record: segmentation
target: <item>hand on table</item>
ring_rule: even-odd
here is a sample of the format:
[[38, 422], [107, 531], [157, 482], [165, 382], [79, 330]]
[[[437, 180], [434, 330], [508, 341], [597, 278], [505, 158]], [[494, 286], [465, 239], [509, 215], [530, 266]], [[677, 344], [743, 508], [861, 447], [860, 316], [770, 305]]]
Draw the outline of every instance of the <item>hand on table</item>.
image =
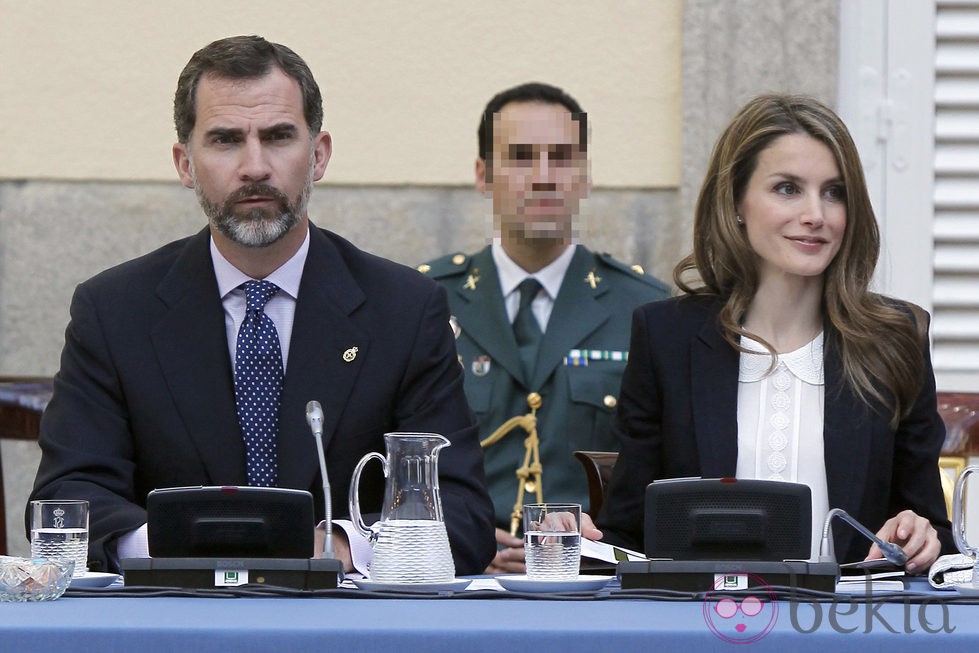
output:
[[[349, 545], [346, 534], [341, 528], [333, 528], [333, 538], [334, 558], [342, 562], [345, 574], [354, 571]], [[314, 531], [314, 559], [322, 558], [325, 539], [325, 530], [317, 527]]]
[[[501, 547], [484, 573], [488, 575], [526, 573], [524, 546], [523, 539], [511, 536], [506, 530], [496, 528], [496, 542]], [[582, 513], [581, 533], [583, 537], [594, 540], [600, 540], [604, 534], [596, 528], [588, 513]]]
[[[909, 557], [904, 569], [909, 573], [924, 573], [938, 557], [941, 546], [936, 531], [929, 521], [910, 510], [905, 510], [888, 520], [876, 534], [880, 539], [900, 545]], [[878, 546], [873, 544], [866, 559], [869, 560], [884, 557]]]
[[526, 573], [524, 546], [523, 539], [511, 536], [507, 531], [497, 528], [495, 532], [497, 544], [501, 547], [494, 558], [486, 569], [484, 573], [488, 575], [509, 574], [517, 573], [521, 574]]
[[586, 513], [582, 513], [582, 519], [581, 530], [582, 536], [588, 539], [596, 541], [601, 540], [604, 534], [595, 525], [591, 517]]

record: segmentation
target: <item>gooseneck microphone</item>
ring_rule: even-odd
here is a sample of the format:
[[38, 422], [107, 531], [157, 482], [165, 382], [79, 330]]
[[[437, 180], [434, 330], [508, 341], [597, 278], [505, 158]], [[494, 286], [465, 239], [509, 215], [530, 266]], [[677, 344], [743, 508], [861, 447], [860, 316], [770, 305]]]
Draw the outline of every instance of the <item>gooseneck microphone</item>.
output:
[[906, 553], [898, 544], [884, 541], [843, 510], [837, 508], [829, 511], [824, 522], [820, 546], [819, 561], [836, 562], [832, 538], [831, 520], [837, 516], [878, 546], [885, 558], [894, 565], [902, 567], [906, 564], [908, 557]]
[[322, 441], [323, 427], [323, 411], [319, 401], [312, 400], [307, 403], [306, 410], [306, 419], [316, 442], [318, 457], [322, 480], [325, 505], [325, 532], [323, 558], [334, 558], [334, 552], [332, 534], [332, 510], [331, 491], [327, 473], [324, 450]]

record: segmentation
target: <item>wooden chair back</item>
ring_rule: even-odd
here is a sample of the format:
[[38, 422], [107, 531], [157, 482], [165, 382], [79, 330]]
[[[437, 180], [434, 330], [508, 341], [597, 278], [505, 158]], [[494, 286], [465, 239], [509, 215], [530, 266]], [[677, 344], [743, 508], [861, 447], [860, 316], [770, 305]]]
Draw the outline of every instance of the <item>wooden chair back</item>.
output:
[[[0, 376], [0, 439], [25, 440], [38, 440], [40, 420], [43, 410], [51, 396], [52, 381], [51, 377], [15, 376]], [[2, 459], [2, 452], [0, 452], [0, 555], [7, 555], [6, 500], [4, 489]]]

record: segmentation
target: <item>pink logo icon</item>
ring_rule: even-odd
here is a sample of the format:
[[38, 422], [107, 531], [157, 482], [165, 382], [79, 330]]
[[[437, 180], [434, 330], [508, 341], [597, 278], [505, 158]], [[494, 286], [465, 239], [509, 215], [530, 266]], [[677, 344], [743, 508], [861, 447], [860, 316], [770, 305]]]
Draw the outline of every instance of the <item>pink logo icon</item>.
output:
[[[777, 598], [771, 588], [759, 577], [749, 573], [735, 573], [718, 576], [713, 587], [705, 596], [703, 607], [704, 619], [711, 631], [720, 639], [733, 644], [748, 644], [760, 640], [774, 628], [778, 617], [778, 607]], [[740, 594], [750, 586], [751, 593]], [[728, 597], [727, 592], [740, 592]]]

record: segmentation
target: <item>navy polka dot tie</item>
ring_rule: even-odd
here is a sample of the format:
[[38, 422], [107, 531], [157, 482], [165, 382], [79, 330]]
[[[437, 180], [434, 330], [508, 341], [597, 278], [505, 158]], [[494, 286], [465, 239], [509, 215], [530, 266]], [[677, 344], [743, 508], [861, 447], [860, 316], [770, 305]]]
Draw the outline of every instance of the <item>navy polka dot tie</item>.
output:
[[235, 387], [238, 416], [245, 444], [248, 485], [271, 487], [277, 483], [277, 466], [276, 443], [283, 373], [280, 343], [274, 323], [264, 311], [266, 302], [280, 290], [272, 282], [251, 280], [243, 284], [246, 296], [246, 314], [238, 332], [235, 361]]

